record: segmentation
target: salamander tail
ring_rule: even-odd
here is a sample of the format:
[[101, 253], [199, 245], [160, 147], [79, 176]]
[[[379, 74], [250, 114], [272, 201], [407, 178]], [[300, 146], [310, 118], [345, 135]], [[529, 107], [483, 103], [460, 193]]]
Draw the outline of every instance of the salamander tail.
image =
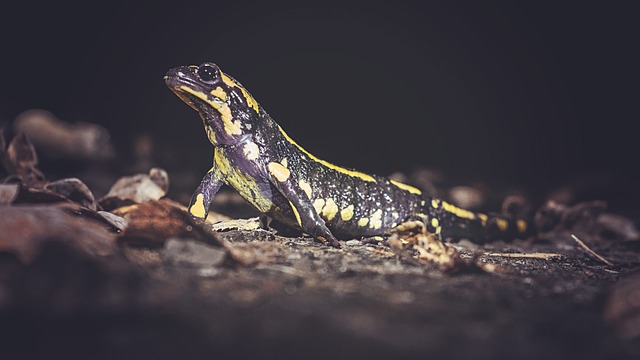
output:
[[532, 220], [521, 218], [512, 218], [501, 214], [493, 213], [483, 213], [466, 210], [441, 200], [435, 199], [431, 199], [425, 203], [422, 212], [426, 215], [427, 229], [432, 232], [439, 234], [443, 238], [463, 239], [464, 238], [480, 243], [498, 239], [507, 240], [512, 240], [517, 238], [524, 239], [530, 236], [535, 232]]

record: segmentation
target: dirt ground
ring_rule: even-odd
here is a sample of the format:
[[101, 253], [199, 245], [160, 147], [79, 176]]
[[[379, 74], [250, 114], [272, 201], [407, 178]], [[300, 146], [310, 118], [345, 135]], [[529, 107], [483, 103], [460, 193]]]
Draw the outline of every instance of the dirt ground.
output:
[[418, 247], [397, 247], [387, 239], [356, 239], [343, 242], [339, 250], [319, 243], [308, 237], [261, 227], [260, 219], [237, 221], [255, 215], [233, 192], [223, 191], [217, 199], [209, 222], [201, 226], [189, 218], [180, 202], [167, 199], [168, 175], [160, 168], [119, 181], [108, 194], [97, 200], [82, 182], [67, 178], [50, 183], [36, 166], [30, 143], [17, 137], [4, 149], [5, 181], [0, 188], [0, 356], [4, 359], [33, 358], [169, 358], [278, 358], [343, 358], [568, 359], [637, 358], [640, 354], [640, 250], [636, 219], [607, 211], [599, 202], [578, 203], [561, 207], [562, 222], [530, 239], [508, 242], [498, 241], [480, 245], [464, 240], [448, 245], [459, 257], [459, 262], [449, 268], [423, 258]]

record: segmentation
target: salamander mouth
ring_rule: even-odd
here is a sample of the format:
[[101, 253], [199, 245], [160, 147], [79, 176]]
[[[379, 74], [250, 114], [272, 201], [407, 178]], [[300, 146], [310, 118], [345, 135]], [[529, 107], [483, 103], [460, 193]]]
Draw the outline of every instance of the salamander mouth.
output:
[[188, 67], [178, 67], [168, 71], [164, 78], [167, 85], [170, 89], [173, 92], [186, 103], [202, 114], [212, 115], [216, 117], [220, 116], [219, 112], [212, 108], [210, 103], [205, 100], [209, 97], [207, 94], [208, 92], [205, 86], [199, 83], [197, 76], [192, 68]]
[[172, 69], [168, 71], [164, 78], [167, 85], [172, 91], [178, 93], [178, 92], [182, 93], [185, 91], [181, 89], [184, 86], [198, 92], [205, 92], [204, 86], [198, 83], [196, 79], [196, 75], [192, 69], [188, 67], [178, 67]]

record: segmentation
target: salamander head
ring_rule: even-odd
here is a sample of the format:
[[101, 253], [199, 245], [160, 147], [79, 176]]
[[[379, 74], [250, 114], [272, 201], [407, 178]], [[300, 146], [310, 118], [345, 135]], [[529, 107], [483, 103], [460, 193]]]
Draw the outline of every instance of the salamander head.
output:
[[219, 144], [230, 145], [245, 139], [247, 134], [251, 134], [252, 129], [260, 111], [259, 105], [241, 84], [221, 71], [217, 65], [208, 62], [197, 66], [182, 66], [169, 70], [164, 79], [169, 88], [186, 103], [199, 112], [208, 135], [210, 141], [215, 145]]

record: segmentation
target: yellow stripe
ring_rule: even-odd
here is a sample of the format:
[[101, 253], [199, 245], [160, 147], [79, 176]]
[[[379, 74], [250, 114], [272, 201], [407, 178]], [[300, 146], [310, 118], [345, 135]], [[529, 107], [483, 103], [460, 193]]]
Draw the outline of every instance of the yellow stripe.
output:
[[391, 183], [400, 188], [404, 190], [414, 194], [421, 195], [422, 193], [420, 190], [414, 187], [394, 180], [390, 180]]
[[255, 99], [250, 95], [246, 89], [237, 82], [227, 75], [221, 71], [221, 75], [224, 83], [228, 86], [232, 87], [236, 87], [240, 89], [249, 107], [253, 109], [256, 113], [259, 113], [259, 108], [257, 103]]
[[453, 214], [459, 217], [467, 219], [474, 220], [476, 217], [474, 213], [468, 210], [460, 208], [457, 207], [444, 201], [442, 201], [442, 205], [444, 210]]
[[184, 85], [180, 86], [180, 90], [191, 94], [204, 101], [215, 109], [220, 113], [224, 128], [227, 133], [231, 135], [240, 135], [242, 132], [240, 126], [240, 121], [237, 120], [233, 121], [233, 117], [230, 109], [228, 105], [220, 99], [216, 97], [214, 99], [218, 101], [213, 101], [209, 99], [208, 95], [201, 92], [196, 91]]
[[304, 149], [288, 136], [280, 126], [278, 126], [281, 133], [285, 138], [288, 141], [294, 145], [311, 159], [329, 168], [339, 172], [350, 176], [357, 177], [361, 179], [366, 181], [375, 182], [375, 178], [370, 175], [360, 172], [354, 170], [350, 170], [330, 163], [320, 159], [316, 157]]
[[299, 213], [297, 209], [290, 200], [289, 202], [290, 206], [293, 212], [295, 217], [298, 224], [298, 225], [302, 226], [301, 221], [301, 219]]

